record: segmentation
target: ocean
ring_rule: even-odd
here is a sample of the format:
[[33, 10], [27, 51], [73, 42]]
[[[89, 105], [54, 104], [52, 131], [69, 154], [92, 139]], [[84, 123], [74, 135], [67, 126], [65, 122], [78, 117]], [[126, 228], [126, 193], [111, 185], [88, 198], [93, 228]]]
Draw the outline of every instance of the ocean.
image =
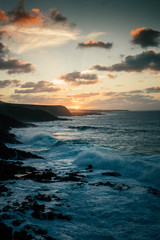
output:
[[[45, 194], [56, 194], [62, 201], [55, 200], [46, 203], [48, 208], [52, 208], [65, 214], [71, 216], [71, 220], [67, 221], [58, 219], [51, 220], [40, 220], [32, 218], [30, 212], [26, 212], [25, 223], [39, 226], [47, 230], [49, 235], [58, 240], [122, 240], [126, 239], [131, 240], [148, 240], [152, 239], [156, 240], [160, 240], [160, 111], [114, 111], [112, 112], [104, 112], [100, 115], [72, 116], [66, 121], [42, 122], [35, 123], [36, 127], [13, 129], [10, 131], [16, 134], [18, 140], [25, 144], [19, 145], [15, 145], [7, 144], [7, 146], [16, 148], [22, 150], [29, 151], [44, 157], [44, 160], [40, 159], [30, 159], [23, 161], [24, 165], [35, 167], [38, 169], [50, 169], [54, 172], [62, 176], [67, 173], [72, 172], [77, 172], [83, 181], [78, 182], [74, 181], [56, 181], [40, 183], [30, 180], [19, 180], [10, 186], [13, 193], [7, 200], [21, 202], [29, 195], [33, 196], [38, 193]], [[23, 218], [17, 211], [17, 219]]]

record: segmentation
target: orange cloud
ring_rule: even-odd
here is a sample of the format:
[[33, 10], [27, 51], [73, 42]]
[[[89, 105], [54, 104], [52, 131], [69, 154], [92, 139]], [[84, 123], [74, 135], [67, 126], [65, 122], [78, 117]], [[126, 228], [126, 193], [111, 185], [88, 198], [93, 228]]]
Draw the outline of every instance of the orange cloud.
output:
[[17, 19], [16, 23], [20, 26], [23, 26], [36, 24], [42, 22], [42, 19], [38, 16], [33, 16], [30, 15], [22, 17], [18, 19]]
[[131, 30], [131, 34], [132, 38], [135, 38], [135, 36], [141, 34], [139, 33], [147, 28], [144, 27], [139, 28], [134, 30]]
[[5, 13], [4, 11], [0, 10], [0, 21], [4, 21], [8, 20], [8, 18]]
[[158, 31], [156, 30], [143, 27], [141, 28], [139, 28], [131, 31], [131, 35], [132, 41], [133, 44], [137, 44], [144, 48], [151, 46], [158, 47], [160, 43], [160, 31]]
[[33, 13], [37, 13], [37, 15], [40, 11], [40, 9], [33, 8], [32, 11]]

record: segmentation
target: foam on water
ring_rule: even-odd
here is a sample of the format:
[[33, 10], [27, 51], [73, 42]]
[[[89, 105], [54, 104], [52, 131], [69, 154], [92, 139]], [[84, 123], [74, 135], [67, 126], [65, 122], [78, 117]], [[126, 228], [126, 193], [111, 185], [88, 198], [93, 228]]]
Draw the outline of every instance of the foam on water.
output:
[[156, 156], [154, 156], [150, 157], [149, 161], [146, 157], [142, 156], [128, 154], [128, 155], [121, 154], [115, 153], [110, 151], [110, 152], [103, 149], [97, 149], [97, 150], [93, 148], [94, 149], [89, 149], [81, 152], [75, 157], [74, 162], [78, 166], [83, 168], [89, 166], [87, 165], [91, 165], [95, 168], [100, 169], [120, 171], [124, 176], [142, 181], [147, 183], [156, 185], [160, 187], [160, 166], [159, 161], [157, 164], [156, 161], [160, 158]]
[[[50, 194], [56, 193], [62, 200], [59, 205], [54, 201], [46, 203], [48, 207], [58, 209], [64, 214], [72, 216], [71, 222], [59, 220], [47, 221], [41, 221], [31, 218], [30, 212], [26, 217], [26, 221], [31, 224], [39, 226], [48, 230], [48, 234], [58, 240], [64, 240], [69, 239], [76, 240], [87, 239], [104, 240], [109, 239], [122, 240], [127, 239], [147, 240], [149, 239], [160, 240], [160, 235], [159, 231], [160, 221], [159, 214], [160, 208], [158, 191], [149, 192], [149, 186], [160, 190], [160, 157], [159, 152], [160, 140], [158, 136], [160, 129], [159, 119], [157, 116], [140, 113], [123, 113], [119, 113], [96, 116], [72, 117], [72, 121], [38, 123], [36, 128], [12, 129], [12, 130], [24, 144], [16, 145], [16, 148], [28, 151], [35, 152], [45, 159], [29, 159], [24, 161], [24, 164], [32, 166], [38, 169], [51, 169], [55, 172], [61, 175], [71, 171], [84, 175], [84, 182], [78, 182], [62, 181], [46, 183], [41, 183], [30, 180], [20, 180], [10, 185], [10, 189], [14, 192], [9, 198], [13, 203], [15, 200], [23, 201], [28, 194], [33, 196], [39, 192]], [[98, 182], [105, 183], [108, 181], [112, 183], [125, 184], [129, 186], [128, 190], [121, 191], [111, 187], [102, 184], [96, 185]], [[119, 172], [122, 176], [118, 177], [110, 176], [105, 176], [101, 173], [111, 171]], [[88, 165], [93, 165], [93, 172], [86, 169]], [[21, 218], [19, 212], [16, 212], [16, 219]], [[6, 198], [0, 204], [5, 205]]]

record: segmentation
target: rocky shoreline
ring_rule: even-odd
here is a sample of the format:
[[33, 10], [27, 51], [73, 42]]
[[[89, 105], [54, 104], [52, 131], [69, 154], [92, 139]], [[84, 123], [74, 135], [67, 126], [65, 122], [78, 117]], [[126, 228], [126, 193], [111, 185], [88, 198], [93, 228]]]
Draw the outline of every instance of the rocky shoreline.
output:
[[[1, 119], [0, 130], [0, 199], [6, 200], [1, 209], [0, 218], [0, 240], [33, 240], [31, 239], [39, 240], [56, 240], [55, 236], [48, 236], [50, 235], [45, 228], [45, 222], [59, 221], [72, 222], [73, 221], [72, 212], [70, 211], [70, 203], [66, 201], [63, 195], [59, 195], [59, 191], [52, 192], [48, 191], [50, 187], [42, 192], [39, 190], [44, 183], [50, 184], [54, 184], [57, 190], [57, 184], [70, 184], [71, 186], [81, 188], [88, 186], [90, 188], [108, 188], [120, 193], [124, 191], [128, 191], [135, 187], [115, 180], [122, 177], [120, 173], [108, 171], [100, 173], [99, 180], [95, 182], [89, 178], [95, 170], [91, 164], [85, 169], [54, 171], [51, 169], [37, 169], [32, 166], [27, 166], [27, 159], [35, 159], [42, 161], [46, 160], [42, 157], [29, 152], [19, 150], [15, 148], [11, 148], [5, 145], [9, 143], [14, 144], [24, 144], [17, 140], [15, 135], [9, 132], [10, 129], [16, 127], [27, 127], [32, 125], [27, 123], [23, 123], [4, 115]], [[39, 184], [35, 192], [30, 191], [26, 195], [19, 199], [13, 198], [11, 201], [10, 199], [14, 194], [14, 186], [18, 181], [22, 181], [25, 189], [25, 183], [30, 184], [35, 183]], [[151, 187], [144, 187], [143, 190], [157, 197], [160, 197], [160, 193], [158, 190]], [[31, 224], [32, 220], [34, 223], [37, 221], [44, 222], [44, 225], [35, 224]], [[63, 211], [61, 207], [65, 207], [68, 211]], [[28, 222], [28, 217], [29, 215], [30, 222]]]

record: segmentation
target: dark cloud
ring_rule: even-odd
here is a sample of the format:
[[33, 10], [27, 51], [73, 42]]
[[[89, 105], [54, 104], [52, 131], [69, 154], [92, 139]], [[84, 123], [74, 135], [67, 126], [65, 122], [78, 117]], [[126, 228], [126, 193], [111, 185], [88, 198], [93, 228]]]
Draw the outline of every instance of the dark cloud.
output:
[[67, 73], [59, 76], [59, 79], [64, 80], [67, 82], [71, 83], [73, 85], [85, 85], [94, 84], [99, 82], [98, 78], [96, 74], [88, 73], [74, 72], [70, 72], [72, 73]]
[[7, 79], [5, 80], [0, 80], [0, 88], [4, 88], [10, 86], [17, 86], [15, 87], [19, 86], [21, 81], [19, 80], [15, 80]]
[[2, 58], [0, 58], [0, 70], [7, 70], [8, 74], [14, 74], [25, 73], [29, 73], [33, 71], [35, 67], [30, 63], [25, 63], [22, 61], [15, 59], [11, 59], [5, 60]]
[[6, 60], [4, 59], [9, 52], [8, 48], [1, 42], [0, 43], [0, 70], [7, 70], [8, 74], [21, 73], [28, 73], [34, 70], [35, 66], [30, 63], [25, 63], [22, 61], [15, 59], [11, 58]]
[[6, 47], [1, 41], [0, 43], [0, 58], [2, 58], [6, 56], [9, 52], [9, 51]]
[[58, 23], [66, 23], [67, 19], [67, 18], [62, 15], [61, 13], [56, 10], [56, 8], [50, 10], [51, 12], [50, 16], [52, 20], [53, 20]]
[[100, 65], [96, 64], [92, 66], [94, 67], [90, 68], [96, 70], [101, 71], [109, 71], [109, 67], [105, 65]]
[[90, 40], [86, 42], [82, 42], [78, 44], [78, 47], [81, 48], [88, 48], [95, 47], [100, 48], [111, 49], [113, 45], [114, 44], [109, 42], [105, 43], [101, 41], [98, 41], [96, 42], [92, 40]]
[[22, 0], [20, 0], [18, 6], [12, 10], [5, 13], [4, 11], [0, 10], [0, 24], [6, 26], [4, 25], [12, 24], [16, 24], [16, 25], [24, 27], [24, 26], [40, 24], [41, 22], [41, 26], [45, 27], [46, 25], [50, 25], [54, 23], [63, 23], [63, 24], [67, 22], [67, 18], [62, 15], [61, 13], [56, 10], [56, 8], [52, 9], [50, 9], [50, 15], [45, 15], [39, 11], [41, 10], [39, 9], [33, 8], [31, 12], [25, 10], [24, 5], [24, 1]]
[[25, 1], [21, 0], [16, 8], [11, 11], [6, 12], [6, 15], [8, 19], [6, 19], [6, 24], [15, 23], [20, 26], [30, 25], [40, 23], [42, 21], [41, 16], [39, 13], [39, 11], [32, 11], [32, 13], [30, 13], [24, 9], [24, 2]]
[[147, 88], [145, 89], [147, 93], [160, 93], [160, 87], [158, 86], [153, 87]]
[[119, 71], [134, 72], [142, 72], [143, 70], [160, 71], [160, 53], [158, 53], [152, 50], [149, 50], [140, 54], [134, 55], [130, 55], [126, 57], [124, 61], [117, 63], [111, 66], [107, 66], [95, 65], [91, 68], [100, 71], [116, 71], [121, 72]]
[[153, 29], [149, 29], [144, 27], [140, 28], [139, 28], [131, 31], [132, 43], [137, 44], [138, 44], [142, 47], [144, 48], [147, 47], [151, 46], [154, 47], [158, 47], [158, 46], [160, 43], [160, 32]]
[[59, 88], [53, 87], [53, 83], [52, 83], [48, 81], [43, 80], [36, 83], [34, 82], [28, 82], [22, 85], [21, 84], [21, 88], [23, 88], [23, 90], [21, 89], [17, 89], [16, 88], [15, 93], [22, 93], [20, 94], [28, 93], [32, 93], [47, 92], [54, 92], [62, 90]]

